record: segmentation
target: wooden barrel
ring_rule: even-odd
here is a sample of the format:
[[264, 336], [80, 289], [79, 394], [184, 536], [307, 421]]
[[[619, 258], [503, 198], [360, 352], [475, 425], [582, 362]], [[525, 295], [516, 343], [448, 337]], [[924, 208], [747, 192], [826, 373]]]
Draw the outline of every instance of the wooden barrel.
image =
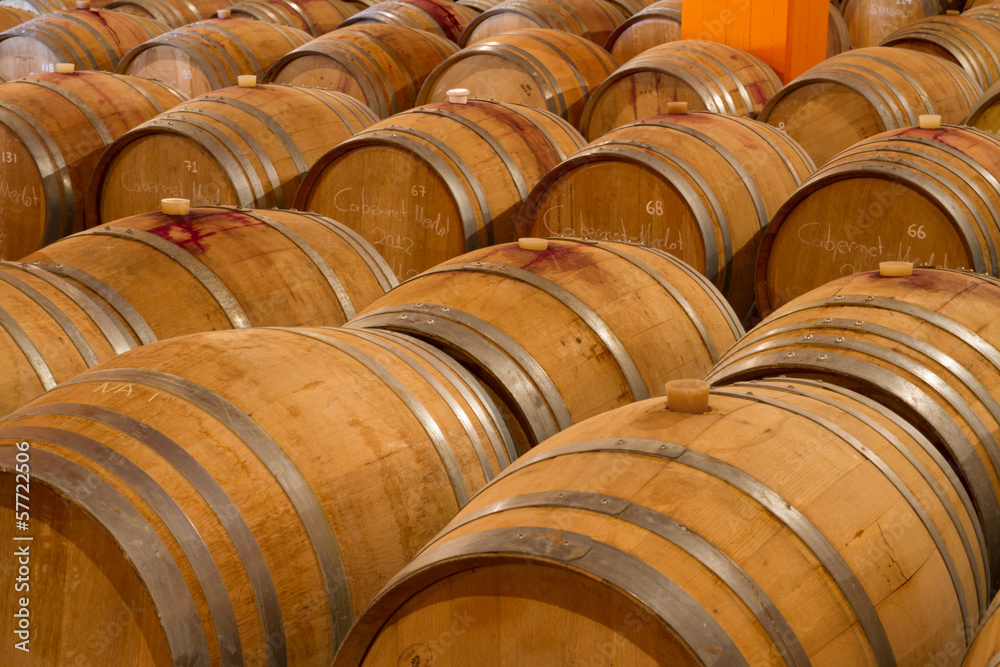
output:
[[315, 211], [342, 221], [376, 246], [401, 280], [409, 278], [442, 262], [478, 248], [514, 240], [514, 218], [532, 187], [553, 167], [584, 145], [576, 130], [556, 115], [529, 106], [470, 99], [467, 103], [443, 103], [420, 106], [391, 117], [347, 139], [318, 159], [305, 177], [295, 198], [295, 209]]
[[356, 100], [341, 93], [299, 87], [268, 85], [251, 87], [231, 87], [178, 106], [138, 126], [108, 146], [97, 164], [87, 193], [86, 212], [88, 227], [131, 215], [158, 209], [163, 197], [187, 198], [196, 206], [218, 204], [263, 208], [289, 208], [303, 176], [322, 155], [355, 133], [377, 121], [369, 109]]
[[746, 322], [754, 312], [753, 279], [761, 238], [772, 216], [814, 169], [810, 159], [791, 140], [764, 123], [733, 116], [699, 113], [658, 116], [610, 131], [599, 140], [577, 152], [549, 172], [530, 193], [516, 220], [516, 236], [573, 236], [640, 243], [671, 253], [703, 274], [721, 290], [739, 316]]
[[604, 0], [615, 8], [624, 18], [628, 18], [654, 3], [654, 0]]
[[964, 657], [961, 667], [995, 667], [1000, 661], [1000, 616], [996, 613], [1000, 606], [1000, 596], [996, 596], [985, 614], [981, 624], [977, 629], [975, 638]]
[[472, 96], [483, 99], [493, 99], [529, 105], [552, 112], [578, 128], [585, 104], [592, 93], [617, 67], [615, 60], [603, 49], [586, 38], [559, 30], [545, 29], [529, 29], [506, 33], [468, 46], [446, 59], [431, 72], [423, 84], [417, 101], [418, 105], [446, 101], [448, 90], [457, 88], [468, 89]]
[[992, 306], [1000, 295], [1000, 282], [990, 277], [957, 271], [916, 268], [910, 277], [885, 277], [876, 272], [858, 273], [830, 282], [795, 299], [770, 315], [728, 352], [707, 377], [713, 383], [741, 381], [778, 373], [786, 376], [816, 378], [859, 391], [902, 415], [934, 442], [958, 471], [980, 515], [993, 566], [991, 592], [996, 590], [1000, 545], [997, 499], [1000, 489], [1000, 407], [994, 397], [1000, 387], [1000, 338]]
[[184, 100], [183, 96], [160, 82], [96, 71], [85, 71], [68, 74], [38, 74], [0, 85], [0, 165], [4, 174], [0, 190], [0, 258], [17, 259], [72, 232], [84, 229], [84, 202], [90, 177], [104, 149], [128, 131]]
[[142, 343], [190, 333], [217, 329], [271, 326], [338, 326], [353, 318], [356, 313], [398, 283], [375, 249], [345, 226], [322, 216], [281, 210], [268, 211], [227, 207], [198, 207], [183, 215], [169, 215], [158, 211], [119, 219], [64, 239], [26, 257], [24, 261], [62, 277], [112, 310]]
[[668, 105], [673, 102], [687, 102], [689, 109], [755, 118], [768, 100], [781, 88], [781, 83], [774, 71], [755, 56], [725, 44], [700, 40], [683, 40], [650, 49], [635, 57], [611, 74], [593, 93], [584, 110], [580, 126], [582, 133], [590, 142], [611, 130], [631, 122], [668, 112]]
[[883, 40], [897, 30], [915, 21], [942, 13], [940, 6], [936, 0], [871, 0], [851, 0], [842, 11], [850, 33], [851, 44], [856, 48], [876, 46]]
[[978, 10], [987, 8], [991, 5], [997, 4], [996, 0], [967, 0], [964, 4], [965, 11], [968, 11], [974, 9]]
[[843, 152], [823, 166], [790, 197], [773, 218], [764, 237], [758, 262], [756, 285], [758, 306], [764, 315], [792, 299], [841, 275], [877, 269], [880, 261], [903, 261], [953, 268], [967, 268], [997, 276], [1000, 269], [997, 254], [1000, 247], [1000, 228], [997, 207], [1000, 202], [1000, 185], [994, 176], [1000, 157], [1000, 139], [970, 128], [945, 126], [938, 129], [908, 128], [878, 135]]
[[230, 18], [222, 19], [216, 18], [193, 23], [144, 42], [128, 52], [117, 68], [117, 72], [165, 81], [190, 97], [196, 97], [218, 89], [236, 85], [239, 75], [256, 75], [260, 80], [267, 70], [277, 59], [311, 40], [310, 34], [298, 29], [249, 19]]
[[126, 53], [134, 47], [167, 31], [167, 26], [155, 20], [101, 9], [71, 9], [37, 17], [0, 33], [0, 73], [12, 80], [37, 73], [54, 72], [56, 63], [73, 63], [76, 69], [114, 71]]
[[245, 0], [230, 7], [231, 15], [236, 18], [250, 18], [292, 27], [305, 31], [314, 37], [318, 37], [334, 30], [345, 20], [359, 11], [356, 7], [340, 0]]
[[624, 64], [640, 53], [654, 47], [681, 39], [681, 0], [660, 0], [649, 5], [640, 11], [632, 14], [612, 32], [604, 46], [619, 64]]
[[1000, 25], [961, 16], [942, 16], [924, 19], [907, 25], [884, 39], [880, 45], [911, 49], [949, 60], [964, 69], [985, 89], [1000, 79]]
[[964, 124], [996, 135], [1000, 133], [1000, 86], [1000, 82], [998, 82], [987, 89], [977, 102]]
[[505, 32], [537, 28], [544, 28], [561, 30], [582, 36], [603, 47], [611, 33], [625, 18], [618, 10], [603, 0], [506, 0], [474, 18], [460, 37], [458, 44], [464, 47]]
[[471, 8], [480, 13], [492, 8], [504, 1], [505, 0], [458, 0], [457, 4]]
[[[31, 13], [33, 17], [48, 14], [54, 13], [65, 10], [76, 8], [80, 0], [4, 0], [3, 3], [6, 7]], [[104, 8], [105, 1], [100, 1], [91, 3], [94, 8]]]
[[342, 28], [323, 35], [279, 58], [269, 69], [265, 76], [265, 82], [330, 89], [347, 94], [364, 103], [379, 117], [383, 119], [416, 106], [420, 87], [433, 69], [459, 51], [454, 43], [429, 32], [392, 24], [360, 23], [347, 28]]
[[786, 132], [808, 152], [818, 166], [844, 149], [878, 133], [898, 128], [917, 125], [919, 115], [939, 114], [944, 124], [962, 124], [983, 92], [977, 83], [961, 68], [942, 59], [914, 51], [887, 47], [871, 47], [851, 50], [820, 63], [784, 87], [771, 98], [757, 118]]
[[385, 329], [405, 333], [435, 345], [465, 365], [495, 393], [508, 412], [511, 430], [521, 452], [574, 423], [633, 401], [662, 393], [665, 380], [701, 375], [744, 332], [735, 315], [715, 288], [689, 266], [656, 248], [611, 242], [560, 238], [550, 240], [539, 250], [504, 244], [478, 250], [442, 264], [406, 282], [371, 304], [346, 326]]
[[399, 25], [426, 31], [453, 42], [457, 42], [462, 33], [477, 14], [475, 10], [458, 4], [449, 0], [385, 0], [359, 12], [342, 23], [339, 27], [346, 27], [369, 22]]
[[142, 16], [155, 19], [172, 29], [198, 21], [210, 18], [216, 14], [219, 10], [227, 7], [231, 4], [229, 0], [113, 0], [104, 5], [104, 8], [127, 14]]
[[845, 21], [840, 11], [836, 7], [832, 1], [829, 6], [828, 38], [827, 45], [827, 58], [829, 58], [847, 51], [851, 49], [850, 36], [849, 30]]
[[673, 399], [651, 399], [611, 411], [565, 430], [520, 459], [483, 490], [382, 591], [359, 618], [342, 645], [334, 666], [407, 664], [484, 665], [659, 665], [920, 665], [954, 637], [957, 625], [962, 649], [968, 645], [984, 592], [973, 516], [944, 459], [903, 420], [857, 394], [785, 380], [713, 389], [704, 415], [667, 408]]
[[30, 443], [32, 575], [58, 562], [62, 587], [31, 587], [32, 631], [51, 640], [30, 646], [34, 659], [53, 665], [96, 655], [84, 642], [97, 636], [118, 665], [328, 665], [353, 618], [387, 581], [474, 493], [508, 464], [502, 425], [481, 389], [458, 365], [431, 348], [388, 334], [312, 328], [210, 332], [147, 345], [70, 381], [0, 422], [0, 467], [4, 490], [14, 494], [17, 442]]
[[0, 376], [0, 414], [5, 415], [47, 390], [98, 363], [137, 346], [137, 342], [106, 307], [76, 286], [36, 266], [0, 260], [0, 358], [5, 372]]
[[5, 31], [36, 17], [36, 14], [26, 10], [8, 6], [0, 6], [0, 31]]

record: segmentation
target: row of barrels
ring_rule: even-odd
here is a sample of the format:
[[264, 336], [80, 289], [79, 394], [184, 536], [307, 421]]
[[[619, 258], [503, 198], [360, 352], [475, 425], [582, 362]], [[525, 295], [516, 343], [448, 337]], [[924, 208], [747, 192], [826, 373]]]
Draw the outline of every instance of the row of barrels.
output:
[[[12, 497], [17, 462], [31, 461], [35, 559], [60, 558], [65, 585], [40, 592], [34, 628], [46, 629], [73, 617], [75, 630], [37, 649], [53, 660], [108, 654], [134, 665], [186, 659], [191, 664], [327, 664], [339, 644], [335, 664], [564, 664], [595, 656], [618, 664], [959, 664], [991, 612], [1000, 556], [999, 408], [991, 397], [1000, 367], [994, 316], [1000, 281], [976, 274], [937, 269], [859, 274], [826, 285], [778, 311], [745, 337], [711, 286], [664, 253], [627, 243], [525, 240], [460, 257], [380, 296], [342, 328], [275, 328], [193, 334], [128, 351], [63, 383], [0, 422], [0, 481]], [[714, 386], [704, 408], [691, 393], [655, 370], [695, 356]], [[120, 222], [119, 226], [213, 224], [223, 211], [199, 209]], [[997, 650], [988, 629], [964, 664], [983, 667]], [[526, 392], [511, 368], [530, 357], [520, 371], [546, 383]], [[117, 627], [95, 649], [82, 639], [112, 621]], [[712, 342], [677, 353], [665, 344]]]
[[[367, 298], [393, 284], [369, 245], [331, 221], [301, 213], [214, 208], [170, 209], [165, 213], [148, 213], [70, 237], [3, 269], [4, 304], [22, 307], [3, 320], [26, 331], [47, 319], [96, 341], [92, 325], [103, 312], [105, 329], [146, 344], [115, 356], [93, 345], [102, 363], [14, 411], [0, 423], [3, 498], [13, 498], [17, 464], [30, 462], [34, 564], [60, 562], [60, 583], [32, 594], [32, 631], [54, 639], [32, 647], [33, 658], [55, 663], [110, 657], [127, 664], [329, 664], [351, 621], [377, 591], [477, 490], [538, 441], [587, 416], [660, 392], [668, 379], [702, 374], [744, 333], [730, 308], [703, 276], [653, 248], [567, 239], [495, 246], [461, 257], [366, 303]], [[38, 357], [7, 349], [5, 365], [28, 377]], [[340, 293], [349, 294], [357, 315], [349, 319]], [[5, 525], [13, 525], [12, 506], [0, 505]], [[194, 334], [207, 328], [239, 330]], [[316, 328], [341, 321], [347, 328]], [[70, 618], [73, 630], [56, 633]]]

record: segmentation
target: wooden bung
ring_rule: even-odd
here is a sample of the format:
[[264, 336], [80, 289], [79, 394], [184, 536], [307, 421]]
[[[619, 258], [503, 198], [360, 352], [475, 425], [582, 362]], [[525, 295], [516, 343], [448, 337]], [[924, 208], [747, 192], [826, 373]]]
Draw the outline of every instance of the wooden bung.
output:
[[190, 200], [181, 198], [166, 198], [161, 200], [161, 212], [166, 215], [182, 216], [188, 214], [190, 210]]
[[709, 404], [709, 384], [703, 380], [693, 379], [678, 379], [669, 381], [665, 385], [666, 404], [669, 410], [676, 412], [699, 414], [707, 411]]
[[56, 72], [62, 74], [71, 74], [75, 72], [75, 65], [72, 63], [57, 63], [55, 67]]
[[879, 262], [879, 274], [884, 277], [903, 277], [912, 275], [913, 271], [913, 262], [889, 261]]
[[921, 129], [939, 129], [941, 126], [941, 116], [934, 114], [926, 114], [918, 116], [918, 124]]
[[238, 85], [244, 88], [252, 88], [256, 87], [257, 83], [257, 79], [256, 75], [250, 74], [240, 75], [237, 77]]
[[518, 240], [519, 247], [522, 249], [540, 251], [547, 250], [549, 244], [548, 239], [540, 238], [523, 237]]

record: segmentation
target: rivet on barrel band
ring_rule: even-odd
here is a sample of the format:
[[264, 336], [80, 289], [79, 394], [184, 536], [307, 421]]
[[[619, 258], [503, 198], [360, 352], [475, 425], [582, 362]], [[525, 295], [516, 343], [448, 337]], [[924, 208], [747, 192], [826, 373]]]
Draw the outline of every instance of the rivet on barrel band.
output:
[[413, 416], [419, 423], [436, 450], [453, 489], [458, 509], [469, 501], [469, 495], [462, 470], [451, 446], [436, 421], [427, 409], [414, 394], [387, 369], [374, 359], [360, 350], [334, 338], [301, 328], [289, 328], [269, 327], [269, 329], [306, 337], [328, 345], [361, 364], [390, 389], [403, 404], [407, 406]]
[[789, 625], [772, 601], [745, 570], [722, 550], [673, 518], [646, 507], [632, 503], [626, 499], [593, 493], [567, 490], [533, 493], [504, 499], [458, 517], [432, 539], [415, 558], [432, 545], [453, 531], [485, 517], [506, 511], [529, 508], [564, 508], [608, 515], [647, 530], [678, 547], [709, 570], [730, 588], [755, 617], [772, 641], [788, 667], [807, 667], [812, 663]]
[[[39, 171], [46, 204], [45, 222], [42, 244], [48, 246], [71, 232], [74, 216], [74, 204], [72, 184], [64, 157], [58, 145], [50, 134], [27, 112], [5, 101], [0, 100], [0, 123], [13, 130], [27, 149]], [[61, 207], [55, 204], [61, 202]]]
[[7, 312], [0, 308], [0, 325], [10, 337], [20, 350], [34, 371], [42, 387], [46, 391], [56, 386], [57, 382], [44, 357], [24, 330]]
[[457, 271], [470, 271], [498, 275], [505, 275], [531, 286], [551, 296], [572, 312], [585, 323], [602, 342], [615, 361], [626, 381], [635, 401], [643, 400], [649, 397], [648, 391], [638, 368], [627, 349], [610, 327], [588, 304], [557, 283], [530, 271], [513, 266], [498, 264], [475, 264], [468, 263], [440, 265], [426, 271], [421, 275], [427, 275]]
[[158, 339], [143, 318], [127, 300], [107, 284], [77, 268], [50, 262], [38, 262], [33, 264], [50, 273], [75, 280], [94, 292], [108, 303], [126, 322], [136, 334], [143, 345], [154, 342]]
[[188, 402], [212, 416], [232, 431], [259, 459], [282, 488], [295, 509], [312, 545], [323, 578], [332, 629], [333, 645], [339, 645], [350, 626], [354, 613], [342, 555], [331, 526], [316, 496], [298, 468], [283, 450], [260, 425], [229, 400], [208, 388], [182, 377], [163, 372], [144, 369], [91, 370], [82, 380], [80, 376], [66, 381], [64, 385], [86, 382], [118, 382], [140, 384], [168, 392]]
[[94, 299], [89, 295], [68, 281], [62, 279], [38, 265], [0, 261], [0, 265], [17, 270], [21, 270], [45, 282], [60, 292], [80, 307], [100, 330], [103, 335], [116, 354], [120, 354], [137, 346], [135, 341], [121, 322], [116, 319], [104, 305]]
[[821, 531], [805, 516], [769, 487], [745, 472], [721, 460], [672, 442], [635, 438], [606, 438], [578, 442], [554, 448], [530, 457], [519, 459], [497, 478], [502, 479], [517, 470], [562, 456], [600, 452], [613, 452], [670, 459], [677, 463], [706, 473], [741, 491], [761, 505], [790, 530], [807, 546], [835, 581], [850, 605], [871, 647], [877, 665], [887, 667], [896, 665], [895, 658], [884, 629], [871, 601], [851, 569]]
[[976, 620], [970, 620], [969, 608], [959, 574], [949, 551], [943, 541], [939, 532], [924, 508], [906, 485], [899, 477], [881, 458], [845, 429], [818, 415], [780, 400], [756, 394], [751, 396], [747, 394], [733, 391], [727, 391], [728, 388], [717, 388], [713, 393], [734, 398], [753, 401], [762, 404], [772, 406], [810, 421], [831, 433], [874, 465], [905, 500], [923, 525], [934, 544], [951, 578], [963, 619], [967, 643], [972, 641], [972, 626]]
[[[75, 463], [41, 449], [36, 449], [31, 452], [32, 477], [55, 488], [94, 517], [109, 532], [136, 570], [157, 609], [168, 610], [160, 618], [170, 652], [191, 667], [210, 667], [207, 644], [200, 623], [198, 613], [187, 586], [175, 562], [160, 556], [169, 552], [150, 525], [125, 498], [101, 478]], [[15, 464], [14, 447], [0, 448], [0, 465], [13, 470]]]
[[451, 354], [457, 349], [477, 360], [510, 392], [519, 407], [526, 412], [525, 416], [538, 443], [573, 424], [573, 420], [558, 389], [538, 362], [508, 335], [485, 321], [458, 310], [443, 311], [440, 306], [432, 306], [438, 322], [430, 328], [421, 318], [409, 318], [406, 313], [426, 314], [428, 310], [411, 306], [385, 307], [362, 315], [351, 322], [349, 326], [385, 328], [422, 336], [433, 341], [445, 341]]
[[162, 252], [184, 268], [203, 285], [220, 306], [234, 328], [248, 328], [252, 326], [247, 316], [233, 295], [218, 276], [193, 255], [171, 242], [149, 232], [118, 227], [104, 227], [87, 230], [81, 234], [102, 235], [137, 241]]
[[[989, 562], [982, 534], [981, 524], [964, 487], [940, 452], [916, 429], [898, 414], [856, 392], [830, 384], [824, 385], [797, 378], [791, 381], [784, 379], [779, 382], [792, 383], [785, 386], [773, 385], [765, 389], [807, 397], [853, 417], [875, 431], [888, 442], [918, 471], [945, 509], [961, 540], [972, 570], [979, 602], [980, 616], [989, 602], [989, 595], [984, 582], [989, 580]], [[808, 390], [819, 386], [825, 390], [861, 403], [906, 432], [939, 467], [962, 501], [978, 539], [978, 544], [987, 571], [982, 578], [973, 550], [954, 507], [937, 481], [909, 448], [904, 445], [888, 430], [848, 404]], [[726, 384], [726, 388], [752, 387], [751, 383]]]
[[[190, 519], [167, 492], [151, 477], [135, 463], [99, 442], [80, 434], [55, 428], [18, 425], [0, 429], [0, 438], [17, 438], [49, 443], [86, 457], [120, 480], [140, 498], [154, 512], [177, 542], [204, 596], [215, 631], [223, 665], [236, 667], [243, 665], [238, 626], [228, 591], [210, 551]], [[93, 406], [57, 406], [42, 406], [42, 415], [50, 407], [53, 413], [86, 416]], [[284, 651], [283, 644], [278, 655], [268, 656], [277, 660], [275, 664], [286, 665], [287, 661], [282, 659]], [[158, 610], [161, 619], [174, 610]], [[165, 555], [163, 560], [173, 560]]]
[[[143, 444], [166, 461], [192, 484], [211, 509], [229, 536], [240, 558], [251, 586], [260, 616], [262, 636], [270, 638], [273, 632], [284, 634], [280, 603], [274, 583], [255, 536], [237, 507], [219, 484], [198, 460], [176, 442], [151, 426], [123, 413], [93, 405], [71, 404], [44, 404], [24, 408], [18, 413], [22, 415], [49, 415], [72, 416], [96, 422], [116, 430]], [[233, 647], [228, 660], [235, 664], [242, 664], [239, 634], [234, 624], [227, 621], [228, 627], [220, 632], [220, 647]], [[285, 646], [273, 647], [267, 641], [268, 661], [288, 662], [283, 655]], [[54, 444], [67, 447], [61, 435], [53, 434]], [[181, 534], [175, 534], [182, 549], [185, 542]], [[231, 634], [233, 638], [231, 645], [223, 640]], [[21, 426], [15, 426], [10, 429], [20, 434]], [[274, 653], [274, 648], [280, 649], [279, 655]], [[231, 606], [225, 613], [231, 613]]]
[[[375, 345], [404, 363], [441, 397], [460, 423], [476, 455], [486, 481], [492, 480], [496, 473], [489, 460], [488, 455], [471, 419], [449, 390], [425, 368], [415, 361], [413, 357], [402, 353], [397, 346], [387, 344], [386, 339], [381, 335], [392, 333], [375, 330], [352, 329], [344, 328], [340, 330], [344, 335], [354, 336]], [[439, 364], [434, 364], [434, 358], [414, 346], [410, 348], [410, 352], [420, 357], [426, 363], [435, 367], [438, 372], [447, 373]], [[458, 391], [460, 387], [450, 382], [453, 391]], [[488, 428], [487, 424], [483, 424], [484, 430]]]
[[55, 321], [66, 334], [77, 350], [88, 367], [96, 366], [99, 361], [92, 347], [71, 318], [40, 292], [22, 281], [5, 272], [0, 272], [0, 282], [5, 282], [36, 304], [51, 318]]
[[[523, 526], [488, 530], [459, 537], [425, 551], [423, 555], [413, 560], [393, 581], [392, 585], [439, 563], [454, 563], [472, 569], [477, 557], [486, 558], [498, 555], [516, 556], [519, 563], [525, 558], [562, 562], [596, 576], [598, 581], [605, 581], [627, 593], [635, 602], [648, 608], [689, 647], [706, 667], [748, 667], [746, 660], [730, 638], [709, 613], [678, 585], [639, 559], [612, 546], [577, 533], [560, 530], [555, 538], [551, 527]], [[384, 590], [392, 593], [388, 585]]]

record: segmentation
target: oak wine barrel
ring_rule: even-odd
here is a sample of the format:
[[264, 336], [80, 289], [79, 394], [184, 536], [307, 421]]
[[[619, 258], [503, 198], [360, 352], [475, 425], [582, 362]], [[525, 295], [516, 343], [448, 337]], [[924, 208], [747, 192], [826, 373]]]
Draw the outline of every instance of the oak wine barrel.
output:
[[84, 202], [90, 177], [104, 149], [128, 131], [185, 100], [181, 94], [161, 82], [97, 71], [80, 71], [73, 73], [36, 74], [0, 85], [0, 164], [2, 168], [0, 187], [0, 259], [18, 259], [73, 232], [84, 229]]
[[399, 113], [362, 131], [323, 154], [305, 176], [294, 201], [294, 208], [324, 214], [349, 226], [376, 246], [402, 281], [440, 263], [478, 248], [514, 241], [514, 218], [530, 190], [546, 172], [584, 145], [577, 131], [558, 116], [531, 106], [479, 100], [424, 105]]
[[[30, 447], [32, 558], [37, 567], [58, 562], [61, 586], [31, 588], [32, 630], [51, 640], [31, 645], [31, 658], [55, 665], [96, 654], [87, 639], [96, 637], [118, 665], [328, 665], [352, 620], [381, 587], [480, 488], [507, 466], [510, 454], [501, 422], [477, 383], [456, 364], [432, 348], [389, 334], [322, 328], [285, 328], [201, 333], [144, 346], [69, 381], [0, 422], [0, 479], [13, 498], [19, 442]], [[12, 505], [4, 503], [0, 515], [13, 522]], [[15, 605], [11, 585], [2, 602]]]
[[1000, 26], [964, 16], [941, 16], [924, 19], [910, 24], [886, 37], [879, 45], [916, 50], [945, 59], [965, 69], [984, 90], [1000, 79]]
[[198, 21], [204, 20], [212, 17], [220, 10], [230, 6], [230, 0], [113, 0], [104, 5], [104, 8], [127, 14], [142, 16], [154, 19], [173, 29]]
[[681, 0], [659, 0], [650, 4], [638, 12], [633, 13], [610, 34], [604, 46], [619, 64], [623, 65], [637, 55], [653, 47], [680, 40], [681, 36]]
[[344, 93], [366, 104], [378, 117], [383, 119], [416, 106], [420, 87], [431, 72], [447, 58], [458, 52], [458, 47], [452, 42], [429, 32], [398, 25], [375, 23], [361, 23], [345, 28], [340, 28], [319, 37], [281, 57], [269, 68], [264, 78], [264, 82], [328, 89]]
[[458, 42], [460, 36], [477, 14], [476, 10], [461, 5], [450, 0], [384, 0], [359, 12], [341, 23], [340, 27], [347, 27], [369, 22], [399, 25], [426, 31], [453, 42]]
[[231, 15], [236, 18], [251, 18], [293, 27], [306, 32], [315, 38], [335, 30], [345, 20], [359, 11], [356, 7], [340, 0], [244, 0], [230, 7]]
[[173, 86], [190, 97], [194, 97], [237, 84], [239, 75], [256, 75], [259, 80], [277, 59], [311, 40], [310, 34], [295, 28], [241, 18], [213, 18], [183, 26], [140, 44], [126, 54], [117, 68], [118, 72], [142, 77], [159, 79]]
[[506, 32], [537, 28], [564, 30], [584, 37], [603, 47], [612, 31], [626, 19], [615, 7], [603, 0], [507, 0], [474, 17], [458, 40], [458, 44], [464, 47]]
[[593, 93], [584, 110], [580, 126], [582, 133], [590, 142], [611, 130], [631, 122], [668, 112], [668, 105], [675, 102], [686, 102], [689, 109], [756, 118], [766, 102], [781, 88], [781, 82], [771, 68], [755, 56], [725, 44], [700, 40], [682, 40], [649, 49], [630, 60], [610, 75]]
[[934, 129], [906, 128], [877, 135], [835, 156], [792, 194], [773, 217], [763, 239], [757, 267], [756, 292], [761, 314], [766, 314], [799, 295], [843, 275], [877, 269], [881, 261], [902, 261], [953, 268], [968, 268], [980, 273], [998, 274], [1000, 184], [994, 175], [1000, 163], [1000, 141], [995, 136], [967, 127], [943, 126]]
[[734, 116], [696, 113], [656, 116], [608, 132], [552, 169], [532, 190], [518, 216], [515, 229], [518, 236], [547, 236], [562, 235], [642, 243], [670, 253], [708, 277], [721, 291], [744, 322], [754, 314], [754, 275], [761, 238], [772, 216], [814, 169], [809, 157], [789, 139], [766, 124]]
[[901, 3], [896, 0], [852, 0], [842, 9], [844, 18], [849, 30], [851, 43], [856, 48], [861, 48], [875, 46], [895, 31], [915, 21], [943, 13], [943, 9], [937, 0], [905, 0]]
[[821, 62], [778, 91], [759, 114], [758, 118], [786, 132], [809, 153], [817, 165], [821, 165], [844, 149], [878, 133], [917, 124], [920, 114], [940, 115], [942, 123], [958, 125], [963, 122], [982, 93], [981, 87], [963, 69], [942, 59], [915, 51], [885, 47], [857, 48]]
[[153, 118], [120, 137], [104, 151], [94, 170], [86, 201], [88, 227], [156, 209], [163, 197], [187, 198], [196, 206], [218, 204], [260, 208], [290, 208], [302, 178], [321, 156], [347, 138], [378, 121], [366, 106], [345, 94], [302, 87], [261, 85], [250, 87], [230, 87], [187, 102]]
[[128, 50], [167, 31], [168, 27], [157, 20], [100, 9], [81, 8], [60, 11], [34, 18], [0, 33], [0, 73], [12, 80], [37, 73], [54, 72], [57, 63], [73, 63], [78, 70], [91, 70], [114, 71]]
[[446, 101], [449, 89], [467, 89], [473, 97], [530, 105], [550, 111], [578, 127], [586, 103], [592, 93], [617, 67], [615, 60], [603, 49], [586, 38], [559, 30], [545, 29], [529, 29], [504, 33], [465, 47], [439, 64], [427, 77], [421, 87], [417, 105]]
[[982, 607], [983, 571], [975, 539], [975, 522], [944, 460], [897, 415], [871, 404], [864, 396], [805, 382], [776, 380], [713, 389], [704, 414], [690, 414], [669, 395], [625, 406], [570, 427], [523, 456], [480, 492], [378, 595], [353, 626], [334, 662], [335, 667], [400, 664], [481, 665], [623, 664], [653, 667], [663, 665], [923, 665], [963, 627], [958, 640], [963, 651]]
[[521, 452], [582, 419], [649, 396], [661, 394], [665, 380], [702, 375], [743, 333], [742, 325], [718, 291], [700, 274], [667, 253], [648, 246], [582, 239], [554, 238], [525, 248], [519, 243], [501, 244], [469, 253], [424, 272], [374, 301], [346, 326], [385, 329], [408, 334], [436, 346], [463, 363], [498, 396], [498, 404], [506, 406], [513, 434]]
[[981, 520], [991, 564], [990, 596], [1000, 581], [1000, 509], [997, 505], [1000, 487], [1000, 406], [994, 397], [1000, 387], [1000, 338], [994, 315], [995, 300], [1000, 294], [1000, 280], [974, 273], [930, 268], [914, 268], [911, 275], [883, 275], [878, 271], [857, 273], [825, 284], [796, 298], [772, 313], [728, 351], [706, 378], [715, 384], [751, 380], [776, 374], [817, 379], [858, 391], [901, 415], [929, 438], [954, 467], [972, 499]]

